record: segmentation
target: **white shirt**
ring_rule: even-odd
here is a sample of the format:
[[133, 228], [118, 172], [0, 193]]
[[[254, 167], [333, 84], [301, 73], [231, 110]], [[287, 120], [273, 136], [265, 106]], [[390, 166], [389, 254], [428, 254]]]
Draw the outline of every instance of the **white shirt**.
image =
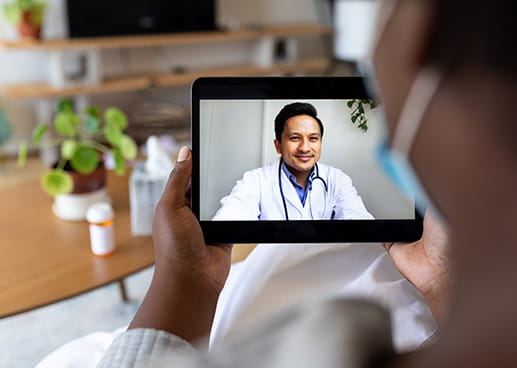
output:
[[[318, 173], [322, 180], [318, 179], [313, 180], [312, 188], [309, 192], [304, 207], [293, 185], [283, 171], [279, 169], [279, 161], [267, 166], [246, 172], [233, 188], [230, 194], [221, 200], [221, 206], [213, 218], [215, 220], [237, 221], [242, 220], [286, 220], [286, 208], [289, 220], [373, 219], [372, 215], [367, 211], [350, 178], [340, 170], [323, 164], [318, 163]], [[280, 188], [280, 179], [286, 206], [285, 209]], [[327, 186], [327, 191], [323, 182], [324, 180]]]

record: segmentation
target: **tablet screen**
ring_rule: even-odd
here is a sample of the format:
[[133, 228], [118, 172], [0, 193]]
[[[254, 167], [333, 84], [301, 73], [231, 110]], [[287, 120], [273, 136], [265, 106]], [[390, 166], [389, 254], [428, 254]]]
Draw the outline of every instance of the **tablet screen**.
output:
[[208, 242], [325, 242], [330, 241], [355, 242], [415, 240], [421, 234], [421, 219], [416, 212], [413, 201], [405, 197], [381, 170], [376, 158], [378, 148], [386, 134], [377, 103], [367, 98], [362, 78], [300, 78], [204, 78], [194, 83], [192, 96], [194, 169], [193, 176], [193, 208], [201, 223]]

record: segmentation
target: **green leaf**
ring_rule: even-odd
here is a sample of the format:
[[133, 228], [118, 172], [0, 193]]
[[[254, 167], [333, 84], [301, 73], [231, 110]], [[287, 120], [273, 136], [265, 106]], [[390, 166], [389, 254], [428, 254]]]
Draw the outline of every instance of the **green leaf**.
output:
[[78, 141], [76, 141], [72, 139], [68, 139], [64, 141], [63, 141], [61, 145], [61, 157], [67, 160], [73, 159], [72, 158], [76, 152], [79, 146], [77, 142]]
[[33, 9], [35, 5], [35, 1], [33, 0], [18, 0], [17, 3], [18, 6], [21, 10], [26, 11]]
[[88, 174], [94, 171], [98, 167], [100, 159], [99, 154], [96, 150], [90, 147], [83, 146], [79, 146], [76, 150], [73, 156], [70, 161], [72, 168], [79, 173], [84, 174]]
[[83, 110], [83, 112], [86, 116], [86, 117], [83, 123], [84, 129], [88, 132], [92, 134], [96, 133], [99, 131], [101, 123], [101, 110], [97, 107], [88, 107]]
[[100, 128], [100, 118], [97, 116], [91, 115], [87, 115], [83, 123], [84, 129], [89, 133], [93, 134], [98, 132]]
[[118, 124], [119, 123], [110, 122], [108, 121], [105, 126], [104, 129], [104, 134], [108, 142], [114, 146], [118, 147], [121, 143], [123, 135], [122, 130]]
[[64, 171], [56, 169], [47, 172], [42, 175], [40, 181], [41, 185], [45, 192], [53, 196], [70, 193], [73, 189], [73, 181], [70, 175]]
[[5, 4], [3, 8], [4, 13], [6, 20], [14, 24], [17, 24], [21, 19], [22, 13], [20, 9], [14, 3], [12, 4]]
[[125, 160], [133, 160], [137, 156], [138, 150], [137, 144], [135, 142], [132, 138], [126, 135], [123, 135], [119, 146], [120, 152], [122, 156]]
[[27, 159], [28, 151], [28, 146], [25, 142], [21, 142], [19, 146], [18, 156], [17, 165], [19, 167], [24, 167]]
[[73, 112], [74, 110], [74, 104], [72, 100], [68, 98], [60, 98], [62, 99], [58, 100], [57, 105], [56, 107], [58, 112]]
[[372, 109], [378, 106], [377, 102], [373, 100], [369, 99], [356, 99], [348, 102], [347, 105], [351, 110], [351, 120], [353, 124], [357, 124], [358, 128], [364, 132], [368, 132], [368, 119], [365, 113], [365, 106], [369, 106]]
[[128, 122], [127, 117], [123, 111], [119, 109], [114, 107], [111, 107], [105, 110], [105, 119], [108, 124], [114, 124], [118, 125], [120, 129], [124, 129], [128, 127]]
[[41, 26], [41, 25], [43, 21], [44, 13], [46, 8], [46, 4], [44, 3], [35, 3], [32, 10], [33, 14], [32, 18], [33, 22], [36, 26]]
[[113, 158], [114, 156], [115, 168], [115, 173], [120, 176], [124, 174], [125, 172], [125, 162], [120, 151], [115, 149], [116, 150], [112, 150]]
[[74, 113], [67, 111], [58, 113], [54, 120], [54, 124], [56, 129], [58, 133], [66, 137], [74, 137], [77, 133], [77, 129], [78, 117]]
[[46, 124], [41, 124], [37, 126], [36, 126], [34, 130], [33, 129], [32, 140], [35, 143], [39, 143], [41, 140], [43, 136], [48, 129], [48, 125]]
[[101, 112], [99, 108], [97, 107], [88, 107], [83, 110], [83, 113], [90, 116], [94, 116], [100, 118], [101, 114]]

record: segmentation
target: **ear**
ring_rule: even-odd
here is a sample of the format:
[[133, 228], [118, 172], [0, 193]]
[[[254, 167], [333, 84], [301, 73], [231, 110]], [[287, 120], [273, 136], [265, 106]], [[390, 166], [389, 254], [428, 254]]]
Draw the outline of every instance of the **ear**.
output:
[[274, 139], [274, 143], [276, 151], [279, 154], [281, 154], [280, 143], [277, 139]]

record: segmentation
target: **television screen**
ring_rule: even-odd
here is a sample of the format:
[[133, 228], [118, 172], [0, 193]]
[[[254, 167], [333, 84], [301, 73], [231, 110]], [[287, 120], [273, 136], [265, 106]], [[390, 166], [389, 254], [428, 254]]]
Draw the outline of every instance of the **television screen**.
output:
[[67, 0], [67, 8], [69, 35], [71, 38], [151, 34], [200, 31], [215, 30], [215, 0], [192, 0], [188, 1], [174, 0], [148, 0], [144, 1], [138, 0], [91, 0], [87, 1]]

